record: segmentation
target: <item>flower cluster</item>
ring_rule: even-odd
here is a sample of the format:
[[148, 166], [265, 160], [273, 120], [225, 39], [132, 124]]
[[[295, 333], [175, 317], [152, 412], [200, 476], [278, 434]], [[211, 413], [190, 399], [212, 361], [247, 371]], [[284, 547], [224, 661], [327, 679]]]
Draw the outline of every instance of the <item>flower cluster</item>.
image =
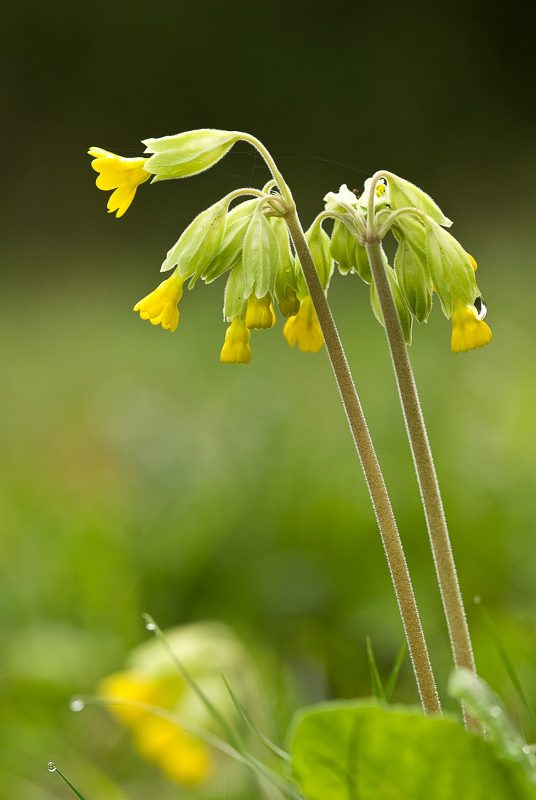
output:
[[131, 731], [134, 746], [141, 756], [157, 766], [169, 779], [185, 787], [206, 785], [208, 790], [224, 782], [231, 798], [233, 785], [238, 793], [243, 780], [242, 774], [227, 758], [222, 758], [200, 737], [189, 731], [220, 733], [214, 721], [194, 689], [192, 681], [231, 724], [238, 723], [240, 715], [221, 677], [223, 673], [243, 708], [265, 726], [266, 712], [256, 674], [242, 645], [227, 627], [218, 623], [197, 623], [168, 631], [165, 635], [170, 648], [190, 678], [189, 683], [170, 659], [168, 654], [155, 639], [132, 650], [127, 668], [106, 677], [100, 682], [97, 692], [116, 719]]
[[[228, 275], [224, 296], [224, 319], [229, 322], [219, 360], [227, 364], [247, 364], [251, 361], [250, 331], [272, 328], [276, 323], [275, 306], [287, 320], [282, 332], [291, 346], [297, 345], [304, 352], [317, 352], [323, 344], [322, 332], [285, 223], [278, 214], [279, 194], [268, 184], [263, 190], [247, 189], [232, 192], [197, 216], [168, 252], [161, 268], [162, 272], [173, 270], [171, 275], [134, 306], [141, 318], [172, 332], [177, 329], [180, 316], [178, 306], [183, 294], [183, 283], [188, 280], [191, 289], [199, 279], [208, 284], [224, 275]], [[88, 152], [96, 158], [91, 164], [99, 173], [96, 185], [103, 190], [115, 188], [108, 205], [109, 210], [117, 210], [120, 217], [132, 202], [137, 186], [152, 176], [156, 181], [180, 176], [175, 168], [187, 154], [174, 151], [177, 137], [166, 137], [161, 140], [146, 140], [153, 154], [150, 158], [126, 159], [95, 147]], [[319, 223], [306, 233], [326, 290], [333, 270], [329, 238]], [[219, 145], [210, 139], [206, 144], [212, 156], [219, 155], [228, 142]], [[190, 159], [186, 167], [197, 172], [199, 164]], [[207, 153], [201, 158], [206, 167]]]
[[[186, 279], [191, 289], [199, 279], [208, 284], [226, 274], [223, 315], [228, 324], [220, 357], [223, 363], [242, 364], [251, 362], [251, 331], [273, 328], [276, 321], [275, 307], [287, 319], [282, 331], [288, 343], [305, 352], [317, 352], [323, 344], [323, 334], [284, 219], [286, 210], [280, 182], [273, 180], [262, 189], [237, 189], [199, 214], [185, 230], [165, 258], [160, 271], [173, 274], [134, 306], [142, 318], [173, 332], [179, 324], [178, 306]], [[452, 349], [456, 352], [482, 347], [493, 338], [484, 320], [485, 308], [474, 277], [476, 263], [447, 229], [452, 224], [432, 198], [413, 184], [391, 173], [383, 172], [366, 181], [360, 197], [343, 185], [338, 192], [325, 195], [325, 209], [307, 230], [306, 237], [322, 287], [327, 294], [335, 262], [341, 274], [356, 273], [370, 286], [372, 310], [383, 325], [383, 318], [366, 250], [366, 238], [373, 227], [379, 242], [389, 231], [398, 242], [393, 265], [388, 264], [384, 253], [384, 264], [407, 342], [411, 342], [413, 322], [426, 323], [436, 294], [444, 313], [452, 322]], [[138, 187], [152, 177], [152, 182], [181, 178], [197, 174], [213, 166], [240, 140], [261, 144], [251, 136], [237, 132], [203, 129], [145, 141], [147, 157], [125, 158], [94, 146], [89, 150], [99, 189], [112, 190], [107, 209], [121, 217], [131, 204]], [[327, 218], [334, 220], [331, 238], [322, 227]]]
[[372, 307], [379, 322], [383, 321], [366, 251], [366, 236], [371, 208], [378, 238], [382, 239], [389, 231], [394, 235], [397, 246], [392, 268], [388, 263], [384, 252], [384, 263], [406, 339], [411, 342], [413, 321], [426, 322], [431, 312], [434, 294], [438, 296], [443, 312], [452, 324], [452, 351], [463, 352], [483, 346], [491, 341], [492, 332], [484, 320], [486, 308], [475, 280], [476, 261], [446, 229], [452, 224], [433, 200], [416, 186], [391, 173], [383, 173], [374, 180], [368, 179], [359, 198], [344, 185], [336, 192], [325, 196], [326, 213], [335, 217], [330, 250], [342, 274], [356, 273], [370, 286]]

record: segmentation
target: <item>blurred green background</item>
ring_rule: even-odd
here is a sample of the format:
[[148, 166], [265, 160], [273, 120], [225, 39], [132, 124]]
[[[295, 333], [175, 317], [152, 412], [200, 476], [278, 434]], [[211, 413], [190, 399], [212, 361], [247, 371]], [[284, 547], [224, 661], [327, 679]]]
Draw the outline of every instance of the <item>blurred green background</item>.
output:
[[[293, 708], [322, 698], [366, 695], [371, 691], [364, 638], [371, 636], [381, 672], [386, 675], [402, 642], [402, 631], [375, 523], [324, 350], [314, 357], [287, 348], [281, 326], [253, 336], [254, 359], [247, 369], [220, 365], [222, 282], [187, 293], [181, 304], [181, 326], [174, 336], [141, 323], [130, 307], [156, 284], [162, 256], [195, 214], [235, 186], [265, 183], [267, 173], [251, 150], [241, 145], [213, 170], [192, 180], [144, 186], [121, 221], [105, 214], [106, 194], [96, 191], [86, 149], [94, 144], [128, 156], [141, 154], [140, 139], [200, 127], [243, 129], [257, 134], [271, 150], [292, 187], [306, 226], [321, 207], [323, 195], [344, 182], [357, 189], [376, 168], [386, 167], [426, 188], [455, 222], [454, 232], [475, 257], [495, 339], [487, 349], [459, 356], [449, 353], [450, 326], [437, 307], [428, 325], [415, 331], [412, 355], [437, 462], [480, 672], [503, 696], [528, 737], [535, 736], [473, 596], [480, 596], [534, 706], [536, 699], [534, 540], [535, 348], [533, 288], [536, 151], [532, 30], [521, 17], [489, 3], [341, 3], [323, 10], [307, 2], [161, 2], [148, 7], [121, 1], [114, 3], [5, 3], [1, 67], [4, 119], [0, 434], [1, 438], [0, 683], [0, 798], [46, 800], [67, 795], [45, 767], [51, 757], [94, 798], [183, 796], [136, 756], [116, 724], [96, 708], [75, 716], [67, 708], [71, 694], [93, 691], [97, 679], [121, 667], [130, 648], [146, 638], [140, 613], [150, 611], [163, 627], [215, 617], [233, 626], [259, 663], [280, 740]], [[330, 295], [394, 502], [443, 695], [451, 663], [427, 538], [382, 330], [371, 315], [366, 288], [356, 279], [338, 277]], [[410, 703], [417, 698], [407, 662], [395, 698]]]

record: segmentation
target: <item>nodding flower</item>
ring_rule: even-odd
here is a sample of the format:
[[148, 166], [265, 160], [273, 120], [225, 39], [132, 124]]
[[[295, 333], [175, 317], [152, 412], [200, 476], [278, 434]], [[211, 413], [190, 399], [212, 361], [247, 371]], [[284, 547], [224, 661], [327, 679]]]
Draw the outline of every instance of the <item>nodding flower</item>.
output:
[[467, 305], [461, 302], [455, 302], [451, 318], [452, 328], [451, 346], [453, 352], [466, 352], [487, 345], [492, 339], [492, 331], [483, 319], [486, 312], [486, 308], [481, 298], [476, 298], [474, 305]]
[[284, 335], [287, 341], [290, 346], [298, 345], [299, 349], [303, 352], [319, 352], [324, 342], [324, 338], [310, 295], [302, 299], [297, 313], [287, 319], [284, 328]]
[[251, 361], [252, 353], [250, 346], [250, 332], [244, 320], [240, 317], [236, 317], [230, 324], [227, 329], [223, 346], [220, 355], [220, 362], [228, 364], [247, 364]]
[[143, 298], [135, 305], [133, 310], [139, 312], [141, 319], [150, 321], [152, 325], [161, 325], [164, 330], [175, 331], [179, 323], [179, 313], [178, 304], [182, 296], [184, 279], [179, 274], [177, 268], [171, 276], [162, 282], [149, 294]]
[[271, 295], [268, 294], [259, 299], [253, 293], [247, 301], [247, 307], [245, 320], [246, 326], [250, 329], [267, 329], [273, 327], [276, 321]]
[[92, 168], [99, 173], [95, 183], [99, 189], [106, 191], [114, 190], [108, 200], [107, 207], [109, 213], [116, 213], [117, 218], [122, 217], [131, 204], [135, 196], [138, 186], [150, 179], [152, 174], [144, 169], [147, 159], [142, 157], [134, 158], [126, 158], [97, 147], [91, 147], [88, 152], [94, 159], [91, 163]]

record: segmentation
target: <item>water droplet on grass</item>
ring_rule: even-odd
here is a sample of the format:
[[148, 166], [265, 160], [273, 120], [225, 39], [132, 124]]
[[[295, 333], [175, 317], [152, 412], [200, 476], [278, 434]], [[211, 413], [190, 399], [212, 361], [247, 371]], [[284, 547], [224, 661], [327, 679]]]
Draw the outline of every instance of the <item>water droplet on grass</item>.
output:
[[55, 772], [56, 772], [57, 768], [54, 762], [53, 761], [49, 761], [47, 767], [48, 771], [52, 773]]
[[83, 710], [85, 707], [85, 702], [80, 698], [73, 698], [70, 702], [69, 706], [71, 711], [75, 712], [79, 712]]
[[498, 706], [492, 706], [490, 710], [490, 715], [495, 718], [496, 718], [500, 717], [502, 713], [502, 709]]

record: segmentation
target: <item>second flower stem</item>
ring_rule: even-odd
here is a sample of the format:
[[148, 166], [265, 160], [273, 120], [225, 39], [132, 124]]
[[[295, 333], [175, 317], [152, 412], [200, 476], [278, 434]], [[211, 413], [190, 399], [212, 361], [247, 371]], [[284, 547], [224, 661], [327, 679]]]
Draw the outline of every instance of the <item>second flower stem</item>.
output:
[[[388, 279], [383, 252], [379, 242], [373, 240], [365, 243], [373, 277], [378, 295], [397, 383], [423, 504], [440, 591], [446, 618], [455, 665], [476, 672], [470, 636], [466, 618], [438, 482], [423, 414], [402, 328]], [[468, 718], [467, 722], [470, 727], [478, 727]]]
[[402, 619], [412, 663], [423, 708], [428, 713], [440, 713], [441, 708], [430, 660], [402, 544], [381, 470], [348, 364], [332, 314], [320, 282], [296, 209], [292, 207], [285, 218], [313, 301], [354, 441], [365, 475], [390, 571]]

